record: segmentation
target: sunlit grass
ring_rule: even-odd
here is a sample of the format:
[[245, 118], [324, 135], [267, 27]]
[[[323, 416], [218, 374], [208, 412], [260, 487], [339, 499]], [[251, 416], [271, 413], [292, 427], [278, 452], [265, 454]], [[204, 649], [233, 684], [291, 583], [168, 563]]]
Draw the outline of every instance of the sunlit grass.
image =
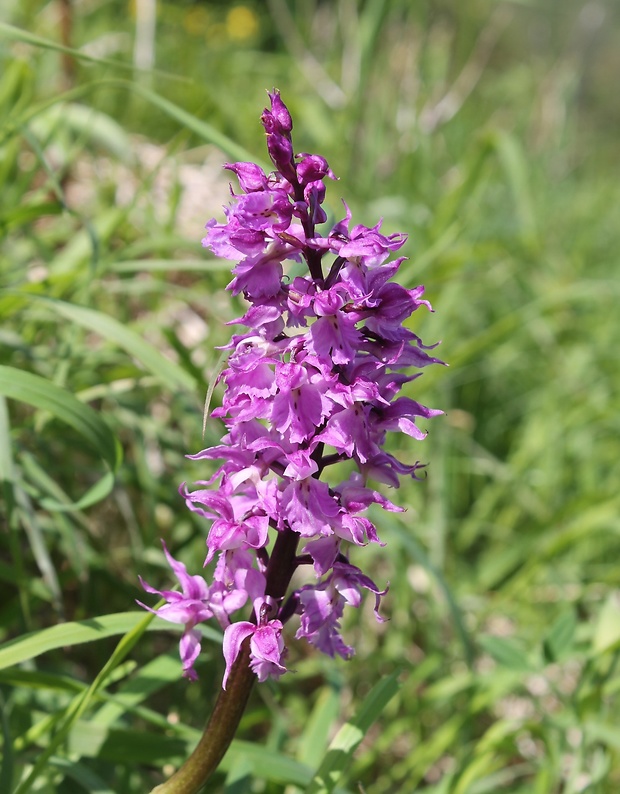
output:
[[[348, 198], [357, 221], [409, 232], [402, 278], [408, 287], [423, 282], [436, 313], [415, 313], [411, 326], [426, 340], [443, 340], [439, 353], [451, 366], [427, 371], [409, 392], [447, 415], [429, 422], [424, 444], [393, 438], [400, 457], [428, 462], [428, 478], [392, 495], [408, 513], [378, 517], [385, 547], [368, 550], [376, 582], [391, 582], [384, 609], [390, 621], [377, 628], [369, 603], [345, 627], [358, 655], [349, 663], [328, 660], [291, 643], [291, 675], [257, 690], [214, 791], [303, 791], [303, 775], [319, 766], [338, 727], [358, 712], [373, 684], [399, 669], [401, 685], [356, 753], [342, 790], [444, 794], [616, 792], [620, 781], [618, 711], [619, 373], [617, 182], [612, 144], [619, 109], [606, 74], [620, 35], [616, 18], [602, 5], [603, 21], [577, 4], [461, 4], [374, 2], [236, 4], [235, 18], [227, 4], [158, 4], [154, 73], [133, 70], [136, 17], [125, 3], [91, 4], [75, 15], [68, 45], [96, 60], [63, 62], [58, 51], [2, 30], [0, 80], [0, 476], [3, 488], [0, 569], [0, 675], [4, 734], [0, 792], [26, 791], [33, 766], [42, 758], [31, 790], [142, 792], [160, 780], [163, 767], [179, 763], [201, 729], [221, 680], [223, 664], [216, 636], [208, 636], [196, 686], [180, 681], [175, 634], [153, 624], [132, 649], [115, 645], [131, 629], [140, 574], [157, 586], [171, 586], [158, 538], [197, 573], [205, 556], [204, 528], [177, 495], [178, 482], [205, 478], [205, 470], [183, 456], [217, 441], [222, 431], [214, 419], [203, 425], [203, 403], [239, 307], [223, 292], [228, 272], [199, 248], [204, 223], [227, 199], [224, 160], [262, 156], [258, 115], [274, 84], [293, 109], [297, 144], [325, 155], [341, 180], [330, 187], [329, 211], [341, 218], [340, 194]], [[58, 44], [58, 4], [30, 2], [3, 13], [2, 21]], [[54, 626], [68, 622], [72, 632], [63, 644], [46, 645]], [[95, 642], [90, 633], [102, 615], [108, 630]]]

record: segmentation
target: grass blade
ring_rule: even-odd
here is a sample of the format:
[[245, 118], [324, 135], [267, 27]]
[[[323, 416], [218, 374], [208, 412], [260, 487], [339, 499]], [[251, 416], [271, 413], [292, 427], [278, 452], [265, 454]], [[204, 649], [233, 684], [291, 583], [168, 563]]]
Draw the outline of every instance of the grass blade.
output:
[[252, 161], [257, 163], [267, 170], [271, 168], [253, 154], [208, 123], [199, 119], [172, 102], [143, 86], [136, 84], [119, 81], [135, 93], [174, 119], [183, 127], [193, 132], [205, 141], [213, 144], [219, 148], [227, 155], [236, 161]]
[[148, 370], [169, 387], [181, 389], [188, 392], [196, 392], [196, 383], [193, 377], [174, 362], [165, 357], [137, 333], [118, 320], [99, 311], [58, 300], [37, 296], [32, 297], [42, 302], [56, 313], [98, 334], [104, 338], [116, 344], [141, 363]]
[[83, 509], [104, 499], [111, 492], [114, 482], [114, 474], [121, 460], [121, 448], [116, 438], [100, 416], [91, 408], [77, 400], [71, 393], [42, 377], [7, 366], [0, 366], [0, 395], [21, 401], [52, 414], [74, 428], [103, 460], [110, 470], [77, 501], [69, 504], [61, 504], [52, 499], [47, 499], [45, 505], [48, 509], [61, 510], [70, 510]]
[[310, 785], [306, 790], [306, 794], [330, 794], [342, 776], [354, 752], [368, 731], [370, 727], [379, 716], [387, 704], [397, 692], [400, 687], [397, 679], [401, 671], [397, 670], [374, 686], [366, 698], [357, 716], [343, 726], [334, 738], [323, 760]]
[[[137, 612], [116, 613], [82, 621], [64, 623], [31, 633], [23, 637], [12, 640], [0, 647], [0, 670], [38, 657], [44, 653], [59, 648], [81, 644], [125, 633], [134, 629], [145, 617], [144, 612]], [[147, 630], [171, 630], [171, 624], [155, 618]], [[211, 639], [220, 642], [222, 637], [214, 630], [204, 632]]]

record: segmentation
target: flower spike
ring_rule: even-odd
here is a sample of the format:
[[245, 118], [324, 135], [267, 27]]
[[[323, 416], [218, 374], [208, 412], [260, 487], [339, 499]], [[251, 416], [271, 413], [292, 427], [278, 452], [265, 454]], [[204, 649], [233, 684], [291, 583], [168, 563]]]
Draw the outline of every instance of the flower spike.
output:
[[[222, 461], [213, 477], [192, 489], [183, 484], [180, 491], [189, 509], [205, 520], [206, 560], [216, 562], [211, 585], [201, 575], [192, 576], [163, 548], [182, 591], [158, 591], [143, 582], [144, 590], [167, 599], [157, 614], [184, 627], [181, 649], [184, 675], [195, 679], [194, 665], [200, 653], [199, 624], [214, 617], [224, 630], [225, 690], [241, 660], [261, 681], [286, 673], [285, 622], [297, 621], [296, 636], [329, 655], [349, 659], [355, 650], [342, 639], [341, 622], [345, 607], [360, 607], [364, 590], [374, 595], [377, 620], [381, 598], [387, 593], [348, 559], [370, 543], [382, 544], [367, 511], [372, 504], [388, 511], [403, 511], [368, 481], [398, 488], [402, 476], [418, 479], [422, 463], [400, 461], [387, 450], [391, 433], [405, 433], [416, 443], [426, 438], [426, 421], [442, 413], [401, 394], [403, 387], [417, 379], [426, 365], [441, 363], [410, 328], [409, 318], [421, 307], [433, 311], [420, 286], [410, 290], [394, 281], [404, 257], [392, 258], [404, 245], [407, 235], [383, 233], [380, 222], [373, 227], [351, 225], [352, 213], [345, 203], [345, 217], [330, 229], [318, 230], [325, 220], [326, 179], [336, 179], [325, 157], [295, 152], [292, 139], [293, 120], [278, 91], [274, 90], [261, 118], [274, 171], [268, 174], [252, 162], [227, 163], [224, 167], [237, 177], [240, 193], [232, 189], [223, 224], [211, 218], [203, 242], [216, 256], [232, 260], [231, 293], [244, 296], [249, 306], [238, 322], [247, 330], [231, 339], [227, 366], [219, 378], [225, 388], [222, 403], [211, 415], [221, 418], [227, 430], [218, 445], [187, 457]], [[300, 565], [307, 571], [306, 583], [289, 593], [291, 577]], [[350, 474], [341, 482], [331, 477], [332, 465], [349, 461]], [[252, 613], [239, 620], [238, 611], [251, 604]]]

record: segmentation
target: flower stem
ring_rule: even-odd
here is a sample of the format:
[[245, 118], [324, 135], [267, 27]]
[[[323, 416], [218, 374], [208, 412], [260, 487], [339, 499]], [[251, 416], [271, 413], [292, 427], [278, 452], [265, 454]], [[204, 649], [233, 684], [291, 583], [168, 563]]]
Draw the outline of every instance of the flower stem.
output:
[[244, 642], [230, 672], [226, 690], [221, 690], [214, 708], [200, 741], [190, 756], [176, 772], [166, 781], [152, 790], [151, 794], [197, 794], [205, 784], [217, 767], [233, 739], [249, 698], [256, 676], [249, 666], [250, 654], [250, 643], [248, 637]]
[[[213, 710], [198, 744], [190, 756], [176, 772], [166, 781], [152, 790], [151, 794], [197, 794], [215, 771], [233, 739], [249, 698], [256, 676], [250, 665], [250, 638], [248, 637], [243, 643], [229, 674], [226, 690], [221, 690]], [[266, 594], [280, 601], [285, 594], [297, 564], [296, 553], [299, 535], [288, 528], [279, 533], [274, 546], [267, 570]]]

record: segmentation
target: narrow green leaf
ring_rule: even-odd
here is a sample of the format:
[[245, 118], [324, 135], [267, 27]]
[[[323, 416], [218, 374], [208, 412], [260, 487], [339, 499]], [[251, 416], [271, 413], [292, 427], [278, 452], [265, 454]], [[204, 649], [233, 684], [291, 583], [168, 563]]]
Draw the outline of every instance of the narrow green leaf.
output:
[[421, 275], [439, 260], [453, 246], [462, 230], [462, 225], [455, 221], [445, 228], [430, 246], [429, 246], [410, 262], [406, 262], [399, 272], [399, 282], [404, 286], [411, 285], [415, 280], [415, 283], [420, 283]]
[[330, 744], [328, 751], [307, 790], [307, 794], [331, 794], [340, 780], [354, 752], [370, 728], [399, 689], [398, 677], [401, 671], [397, 670], [389, 676], [378, 682], [365, 699], [358, 714], [341, 728]]
[[298, 760], [315, 768], [319, 763], [326, 750], [331, 729], [338, 715], [340, 700], [340, 692], [332, 686], [326, 686], [321, 690], [307, 722], [299, 742]]
[[54, 561], [47, 544], [45, 535], [37, 515], [31, 503], [20, 488], [16, 491], [17, 510], [23, 530], [27, 539], [31, 554], [40, 572], [44, 583], [49, 592], [53, 604], [57, 611], [61, 609], [62, 601], [62, 592]]
[[234, 768], [244, 758], [252, 764], [254, 776], [279, 783], [306, 786], [311, 778], [312, 772], [310, 768], [284, 755], [257, 744], [241, 741], [233, 741], [221, 764], [221, 769], [226, 772]]
[[58, 202], [37, 202], [29, 204], [25, 204], [20, 207], [14, 208], [0, 215], [0, 227], [11, 228], [26, 224], [41, 217], [61, 214], [65, 208]]
[[15, 58], [10, 60], [6, 59], [3, 64], [2, 79], [0, 83], [0, 114], [4, 117], [14, 112], [15, 107], [29, 102], [32, 98], [33, 72], [31, 65], [24, 60]]
[[[129, 612], [106, 615], [82, 621], [64, 623], [11, 640], [0, 647], [0, 670], [37, 657], [46, 652], [59, 648], [76, 645], [126, 633], [136, 628], [145, 617], [144, 612]], [[151, 631], [174, 630], [174, 625], [155, 617], [147, 630]], [[216, 642], [221, 642], [221, 635], [212, 628], [204, 632], [205, 636]]]
[[489, 635], [482, 635], [477, 639], [482, 648], [499, 664], [509, 669], [523, 671], [531, 671], [533, 667], [528, 658], [526, 653], [519, 643], [512, 638], [500, 637]]
[[81, 218], [83, 227], [75, 234], [65, 246], [49, 263], [50, 279], [53, 281], [59, 277], [72, 275], [81, 267], [88, 263], [93, 270], [97, 264], [102, 244], [109, 239], [126, 217], [126, 210], [113, 207], [102, 210], [93, 220]]
[[451, 233], [447, 229], [457, 222], [465, 204], [483, 181], [484, 173], [484, 167], [492, 150], [492, 142], [488, 136], [480, 136], [474, 143], [468, 157], [461, 164], [460, 170], [463, 177], [452, 187], [445, 192], [436, 208], [432, 227], [434, 240], [443, 239], [446, 233], [449, 239]]
[[145, 699], [165, 686], [178, 680], [180, 671], [178, 654], [175, 648], [174, 652], [158, 656], [148, 663], [138, 669], [135, 674], [119, 686], [111, 701], [102, 706], [92, 720], [95, 724], [111, 726], [125, 713], [141, 704]]
[[161, 382], [172, 388], [177, 388], [193, 393], [197, 387], [194, 378], [174, 362], [164, 357], [161, 353], [125, 324], [106, 314], [89, 308], [41, 296], [31, 296], [35, 299], [42, 302], [57, 314], [83, 326], [116, 344], [138, 360], [145, 368], [158, 377]]
[[106, 462], [112, 470], [116, 469], [120, 461], [120, 445], [106, 424], [94, 410], [80, 402], [70, 393], [42, 377], [11, 367], [0, 365], [0, 394], [23, 402], [51, 413], [71, 426], [80, 433], [91, 446]]
[[220, 355], [212, 372], [211, 375], [206, 394], [203, 409], [203, 414], [202, 437], [204, 439], [213, 393], [217, 384], [218, 379], [222, 371], [227, 360], [229, 351], [225, 349]]
[[70, 753], [83, 758], [96, 758], [117, 764], [130, 764], [145, 763], [157, 765], [181, 762], [192, 750], [192, 740], [179, 735], [169, 736], [151, 731], [131, 730], [112, 728], [85, 720], [77, 720], [68, 735], [68, 747]]
[[115, 794], [115, 790], [110, 788], [103, 779], [87, 766], [76, 761], [57, 756], [52, 756], [49, 760], [49, 766], [57, 769], [76, 782], [89, 794]]
[[4, 497], [7, 510], [7, 517], [10, 523], [11, 514], [14, 503], [14, 489], [15, 478], [13, 460], [11, 450], [10, 425], [6, 401], [0, 393], [0, 484]]
[[416, 791], [416, 786], [430, 766], [438, 761], [441, 757], [450, 752], [450, 748], [457, 746], [458, 738], [462, 733], [471, 716], [466, 713], [457, 713], [444, 720], [426, 739], [414, 748], [407, 760], [407, 766], [409, 770], [409, 781], [412, 793]]
[[106, 150], [119, 160], [126, 163], [131, 163], [134, 150], [130, 138], [121, 125], [109, 115], [84, 104], [76, 103], [62, 103], [51, 107], [31, 123], [31, 130], [43, 141], [51, 139], [52, 135], [58, 135], [59, 126], [67, 127], [93, 144]]
[[114, 476], [112, 472], [108, 472], [102, 477], [80, 498], [74, 501], [65, 502], [57, 500], [51, 497], [42, 497], [39, 501], [40, 506], [49, 511], [62, 512], [69, 512], [82, 511], [103, 500], [110, 494], [113, 489], [115, 480]]
[[538, 234], [533, 205], [528, 182], [528, 171], [527, 160], [519, 142], [514, 136], [504, 131], [496, 131], [489, 137], [496, 150], [509, 182], [515, 202], [524, 240], [529, 245], [538, 247]]
[[134, 69], [133, 64], [102, 58], [97, 58], [79, 50], [64, 46], [53, 41], [29, 32], [28, 31], [0, 21], [0, 35], [14, 41], [19, 41], [34, 46], [67, 54], [84, 61], [104, 65], [127, 69]]
[[57, 727], [53, 736], [45, 748], [38, 756], [34, 764], [27, 775], [20, 783], [14, 794], [26, 794], [44, 771], [50, 759], [59, 747], [63, 745], [67, 739], [73, 726], [77, 723], [104, 684], [113, 680], [113, 675], [126, 656], [153, 622], [155, 618], [155, 614], [148, 614], [140, 619], [133, 628], [121, 638], [115, 649], [91, 684], [85, 692], [75, 697], [63, 716], [62, 720]]
[[0, 394], [23, 402], [51, 413], [74, 428], [106, 462], [114, 472], [120, 461], [121, 450], [117, 440], [103, 420], [93, 409], [77, 400], [70, 392], [57, 386], [45, 378], [9, 366], [0, 366]]
[[[52, 40], [39, 36], [21, 28], [0, 21], [0, 35], [13, 41], [19, 41], [37, 47], [63, 53], [85, 62], [95, 64], [133, 71], [137, 69], [134, 63], [126, 62], [93, 56], [82, 50], [64, 46]], [[148, 73], [180, 81], [185, 79], [173, 74], [149, 68]]]
[[4, 670], [0, 670], [0, 683], [13, 687], [19, 687], [33, 689], [45, 689], [62, 692], [68, 692], [73, 694], [83, 691], [85, 685], [67, 675], [61, 675], [53, 673], [45, 673], [38, 671], [33, 671], [14, 667]]
[[[81, 757], [97, 758], [118, 764], [146, 763], [159, 765], [182, 762], [192, 750], [196, 740], [193, 734], [183, 735], [179, 730], [172, 736], [146, 731], [112, 728], [89, 721], [78, 720], [69, 734], [69, 751]], [[248, 765], [254, 776], [277, 783], [306, 786], [311, 777], [311, 769], [283, 754], [249, 742], [233, 741], [220, 767], [225, 772], [238, 768], [241, 762]]]
[[75, 510], [83, 509], [105, 498], [111, 491], [114, 481], [114, 474], [120, 462], [121, 456], [120, 444], [103, 420], [95, 411], [75, 398], [72, 394], [42, 377], [7, 366], [0, 366], [0, 395], [15, 399], [51, 413], [74, 428], [106, 463], [110, 470], [76, 502], [69, 504], [61, 504], [52, 499], [45, 499], [45, 508], [57, 510]]
[[620, 599], [617, 593], [612, 592], [607, 598], [600, 611], [596, 624], [592, 641], [592, 651], [594, 655], [599, 655], [615, 647], [620, 646]]
[[207, 122], [201, 120], [172, 102], [143, 86], [135, 83], [123, 83], [132, 91], [174, 119], [184, 128], [193, 132], [202, 139], [215, 145], [231, 158], [238, 161], [252, 161], [262, 165], [265, 170], [269, 170], [269, 166], [259, 159], [255, 155], [236, 143]]
[[602, 721], [593, 719], [585, 722], [582, 726], [589, 741], [588, 743], [599, 742], [617, 751], [620, 751], [620, 729], [619, 725], [606, 723]]
[[245, 794], [250, 790], [252, 786], [251, 782], [253, 769], [251, 764], [247, 758], [241, 758], [229, 771], [226, 777], [224, 794]]
[[0, 691], [0, 728], [2, 736], [2, 742], [3, 752], [0, 758], [0, 791], [10, 791], [13, 778], [14, 759], [13, 750], [13, 745], [9, 721], [9, 710], [3, 692]]
[[495, 771], [498, 761], [493, 752], [485, 752], [487, 753], [478, 754], [469, 762], [461, 775], [457, 784], [454, 789], [454, 794], [469, 794], [472, 784], [486, 772]]
[[431, 561], [423, 546], [412, 535], [409, 530], [396, 520], [387, 518], [396, 534], [398, 541], [420, 564], [435, 579], [445, 598], [449, 608], [456, 631], [461, 641], [467, 663], [471, 668], [473, 664], [474, 654], [473, 644], [466, 628], [463, 616], [450, 587], [442, 573]]
[[574, 638], [577, 625], [577, 619], [574, 610], [570, 610], [561, 614], [551, 627], [543, 642], [543, 653], [547, 662], [554, 662], [561, 661], [572, 648]]

